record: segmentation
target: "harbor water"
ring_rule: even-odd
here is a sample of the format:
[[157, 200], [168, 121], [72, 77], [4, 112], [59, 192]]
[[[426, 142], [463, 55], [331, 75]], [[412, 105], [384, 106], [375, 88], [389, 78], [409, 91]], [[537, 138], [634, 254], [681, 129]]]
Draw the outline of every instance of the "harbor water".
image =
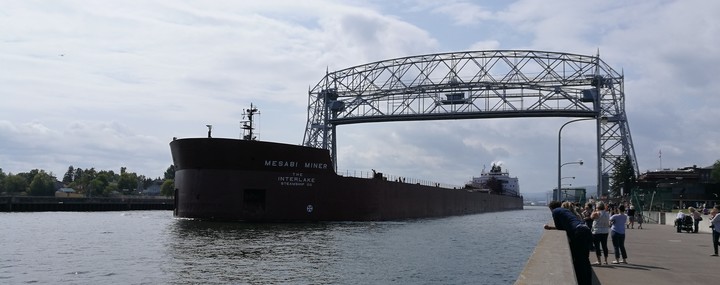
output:
[[523, 210], [450, 217], [387, 222], [343, 222], [284, 224], [254, 224], [206, 222], [173, 218], [172, 211], [78, 212], [0, 213], [0, 284], [514, 284], [542, 234], [542, 227], [551, 217], [547, 207], [527, 207]]

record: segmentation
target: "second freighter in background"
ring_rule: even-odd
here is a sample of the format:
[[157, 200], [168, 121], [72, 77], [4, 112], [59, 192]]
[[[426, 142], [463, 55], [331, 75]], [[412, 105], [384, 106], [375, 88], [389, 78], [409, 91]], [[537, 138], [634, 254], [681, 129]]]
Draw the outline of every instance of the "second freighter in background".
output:
[[472, 178], [470, 182], [466, 184], [466, 187], [484, 190], [492, 193], [516, 196], [519, 196], [519, 183], [517, 177], [511, 177], [508, 171], [503, 171], [500, 163], [493, 163], [489, 172], [486, 172], [484, 167], [481, 173], [481, 176]]

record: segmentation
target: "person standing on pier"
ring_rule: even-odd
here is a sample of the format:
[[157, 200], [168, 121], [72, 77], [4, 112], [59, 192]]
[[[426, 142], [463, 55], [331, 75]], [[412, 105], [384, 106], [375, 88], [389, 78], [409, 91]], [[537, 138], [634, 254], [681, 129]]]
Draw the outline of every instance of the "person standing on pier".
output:
[[718, 256], [718, 247], [720, 244], [720, 215], [717, 214], [720, 212], [720, 205], [715, 205], [710, 213], [710, 226], [712, 230], [712, 237], [714, 253], [712, 256]]
[[608, 263], [607, 259], [609, 254], [607, 243], [607, 240], [610, 229], [610, 214], [606, 211], [605, 204], [601, 201], [597, 203], [596, 210], [592, 213], [591, 217], [593, 221], [592, 228], [593, 243], [596, 249], [597, 262], [594, 264], [597, 265], [603, 264], [601, 262], [601, 253], [604, 257], [604, 264], [607, 265]]
[[584, 211], [581, 213], [586, 224], [590, 229], [592, 226], [593, 221], [591, 216], [593, 212], [593, 204], [587, 202], [584, 208]]
[[592, 283], [592, 271], [589, 259], [589, 244], [592, 238], [591, 232], [583, 220], [573, 213], [568, 209], [561, 207], [562, 203], [558, 201], [551, 201], [548, 205], [551, 211], [555, 226], [551, 226], [547, 224], [543, 225], [546, 230], [562, 230], [566, 231], [577, 281], [581, 285]]
[[626, 228], [629, 228], [634, 229], [635, 217], [635, 211], [636, 213], [634, 206], [631, 205], [627, 211], [627, 215], [629, 219], [629, 223], [626, 226]]
[[694, 233], [698, 233], [699, 227], [699, 223], [702, 219], [701, 213], [698, 211], [693, 207], [689, 207], [688, 210], [693, 220], [694, 227], [693, 230]]
[[[622, 263], [627, 264], [627, 255], [625, 247], [625, 225], [627, 222], [627, 215], [625, 215], [625, 206], [621, 204], [618, 208], [618, 212], [610, 217], [611, 230], [610, 234], [614, 249], [615, 261], [611, 262], [614, 264]], [[622, 254], [622, 260], [619, 259]]]
[[[591, 216], [593, 212], [593, 205], [590, 203], [586, 203], [584, 210], [581, 214], [587, 226], [592, 229], [593, 220], [592, 220]], [[590, 245], [590, 251], [594, 251], [595, 250], [594, 241]]]

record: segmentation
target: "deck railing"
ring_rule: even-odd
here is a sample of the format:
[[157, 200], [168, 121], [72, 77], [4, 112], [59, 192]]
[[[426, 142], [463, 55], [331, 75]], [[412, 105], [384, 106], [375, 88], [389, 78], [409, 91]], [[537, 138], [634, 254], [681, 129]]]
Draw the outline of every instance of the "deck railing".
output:
[[[454, 189], [459, 189], [464, 188], [464, 186], [453, 184], [443, 183], [409, 177], [400, 176], [381, 173], [384, 179], [388, 181], [392, 181], [402, 183], [417, 184], [427, 186], [431, 186], [443, 188]], [[380, 172], [365, 171], [349, 170], [338, 170], [337, 174], [341, 176], [349, 177], [364, 178], [370, 179], [375, 177], [376, 173], [380, 173]]]

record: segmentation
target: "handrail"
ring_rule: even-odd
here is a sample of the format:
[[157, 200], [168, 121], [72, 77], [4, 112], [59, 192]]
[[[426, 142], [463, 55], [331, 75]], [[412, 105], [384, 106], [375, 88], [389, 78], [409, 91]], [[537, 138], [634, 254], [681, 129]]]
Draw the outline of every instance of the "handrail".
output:
[[[465, 187], [463, 186], [437, 182], [409, 177], [393, 175], [382, 173], [383, 177], [388, 181], [392, 181], [404, 183], [424, 185], [425, 186], [431, 186], [443, 188], [454, 189], [461, 189]], [[365, 178], [374, 178], [374, 172], [362, 171], [348, 170], [337, 171], [337, 175], [348, 177]]]

